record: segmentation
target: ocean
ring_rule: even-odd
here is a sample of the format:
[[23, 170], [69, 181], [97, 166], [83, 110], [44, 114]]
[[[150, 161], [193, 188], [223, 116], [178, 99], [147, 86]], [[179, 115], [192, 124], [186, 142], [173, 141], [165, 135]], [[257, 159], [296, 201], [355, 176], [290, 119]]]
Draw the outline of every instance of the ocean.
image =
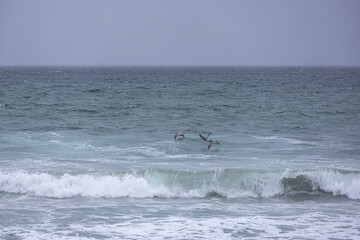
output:
[[[0, 67], [0, 239], [28, 239], [270, 239], [360, 239], [360, 68], [331, 67], [46, 67]], [[199, 137], [209, 134], [209, 139], [219, 142], [208, 149], [209, 143]], [[185, 137], [174, 138], [176, 132], [183, 132]]]

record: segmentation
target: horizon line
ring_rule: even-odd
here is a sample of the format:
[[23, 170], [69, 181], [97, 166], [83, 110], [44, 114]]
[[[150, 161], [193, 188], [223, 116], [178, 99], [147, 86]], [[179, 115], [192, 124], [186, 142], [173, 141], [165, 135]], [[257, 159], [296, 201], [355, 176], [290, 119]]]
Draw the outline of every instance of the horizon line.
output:
[[115, 64], [111, 64], [107, 65], [103, 64], [94, 65], [88, 64], [72, 64], [74, 65], [68, 64], [23, 64], [25, 65], [18, 64], [14, 65], [8, 64], [10, 65], [4, 64], [5, 65], [0, 64], [0, 67], [90, 67], [105, 67], [103, 68], [110, 67], [122, 67], [126, 68], [127, 67], [131, 68], [142, 67], [147, 68], [145, 67], [154, 68], [160, 67], [169, 68], [175, 67], [182, 68], [193, 68], [191, 67], [198, 68], [219, 67], [219, 68], [223, 67], [236, 68], [236, 67], [241, 68], [248, 68], [252, 67], [269, 68], [271, 67], [276, 68], [276, 67], [285, 68], [287, 67], [292, 68], [335, 68], [339, 67], [344, 68], [359, 68], [360, 65], [323, 65], [319, 64], [315, 65], [211, 65], [213, 64], [205, 65], [166, 65], [152, 65], [148, 64], [140, 65], [131, 65], [123, 64], [125, 65]]

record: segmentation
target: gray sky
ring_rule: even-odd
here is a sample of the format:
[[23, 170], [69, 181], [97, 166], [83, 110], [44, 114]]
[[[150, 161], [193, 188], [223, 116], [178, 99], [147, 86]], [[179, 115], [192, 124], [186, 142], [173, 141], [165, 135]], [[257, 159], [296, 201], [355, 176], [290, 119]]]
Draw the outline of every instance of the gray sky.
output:
[[238, 65], [242, 66], [259, 65], [352, 65], [360, 66], [360, 0], [254, 0], [248, 1], [234, 0], [161, 0], [157, 1], [145, 0], [0, 0], [0, 65], [187, 65]]

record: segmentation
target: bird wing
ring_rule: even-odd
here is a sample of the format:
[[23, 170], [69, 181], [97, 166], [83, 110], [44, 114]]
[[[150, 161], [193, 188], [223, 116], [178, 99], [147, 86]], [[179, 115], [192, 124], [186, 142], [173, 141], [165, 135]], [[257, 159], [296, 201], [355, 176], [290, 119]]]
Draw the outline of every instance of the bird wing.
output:
[[198, 135], [203, 139], [201, 140], [207, 141], [207, 139], [203, 136], [200, 134]]
[[207, 140], [211, 134], [211, 131], [210, 134], [209, 132], [205, 138]]
[[208, 149], [210, 149], [210, 147], [215, 143], [212, 141], [211, 140], [208, 146]]

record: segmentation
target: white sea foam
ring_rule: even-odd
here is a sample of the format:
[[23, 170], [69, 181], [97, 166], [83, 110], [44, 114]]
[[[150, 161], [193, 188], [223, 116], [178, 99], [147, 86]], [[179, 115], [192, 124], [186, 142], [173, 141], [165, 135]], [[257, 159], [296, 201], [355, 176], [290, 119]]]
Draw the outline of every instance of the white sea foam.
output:
[[209, 155], [201, 154], [175, 154], [171, 155], [167, 155], [163, 158], [172, 159], [209, 159], [210, 157]]
[[134, 154], [137, 155], [141, 155], [151, 157], [163, 157], [167, 156], [167, 151], [174, 151], [175, 148], [171, 145], [171, 143], [167, 141], [154, 143], [150, 144], [143, 144], [139, 146], [124, 147], [112, 146], [95, 146], [89, 143], [84, 143], [80, 142], [76, 143], [67, 143], [58, 141], [57, 143], [70, 147], [77, 149], [87, 149], [99, 152], [103, 152], [125, 154], [130, 156]]
[[360, 199], [360, 174], [342, 174], [337, 171], [325, 171], [320, 175], [316, 175], [312, 174], [311, 178], [312, 178], [314, 182], [318, 183], [321, 189], [325, 191], [333, 193], [335, 195], [343, 195], [347, 196], [352, 199]]
[[252, 136], [256, 139], [263, 140], [270, 140], [282, 142], [294, 144], [302, 144], [313, 145], [317, 145], [317, 143], [312, 141], [305, 141], [292, 138], [289, 138], [277, 136]]
[[89, 197], [107, 197], [111, 198], [122, 197], [149, 197], [166, 195], [164, 196], [171, 196], [171, 193], [167, 191], [164, 187], [151, 187], [147, 181], [143, 178], [138, 178], [132, 175], [125, 175], [121, 177], [111, 176], [103, 176], [99, 177], [88, 175], [81, 175], [75, 176], [67, 174], [57, 177], [50, 175], [46, 173], [34, 174], [19, 172], [4, 174], [0, 174], [0, 190], [5, 192], [27, 194], [38, 196], [61, 198], [65, 198], [78, 196]]
[[[24, 239], [94, 239], [95, 235], [108, 239], [162, 239], [171, 237], [171, 239], [258, 239], [266, 238], [313, 239], [328, 239], [332, 238], [341, 239], [357, 239], [359, 232], [358, 228], [359, 222], [353, 217], [313, 213], [311, 214], [299, 214], [295, 216], [265, 216], [260, 214], [259, 216], [249, 215], [235, 217], [221, 216], [223, 217], [213, 216], [202, 218], [197, 218], [181, 216], [171, 216], [164, 218], [149, 218], [131, 219], [117, 223], [98, 223], [78, 222], [69, 224], [68, 230], [56, 229], [56, 226], [48, 224], [37, 226], [32, 225], [32, 229], [24, 229], [21, 227], [10, 227], [9, 232]], [[0, 230], [0, 233], [6, 233], [6, 230]], [[319, 221], [319, 219], [327, 219], [323, 221]]]
[[145, 157], [162, 158], [171, 158], [171, 155], [166, 152], [174, 150], [169, 146], [165, 147], [161, 145], [150, 144], [137, 146], [128, 147], [108, 146], [96, 146], [90, 143], [86, 142], [68, 142], [57, 139], [51, 140], [48, 142], [54, 146], [52, 147], [56, 147], [67, 148], [75, 151], [82, 150], [89, 150], [95, 152], [103, 153], [120, 156], [125, 156], [128, 158], [136, 159], [140, 159]]
[[264, 197], [269, 198], [285, 194], [293, 195], [299, 192], [306, 192], [311, 195], [318, 191], [327, 192], [333, 195], [343, 195], [353, 199], [360, 199], [360, 174], [356, 172], [346, 172], [335, 170], [321, 170], [312, 171], [308, 170], [298, 171], [263, 171], [234, 169], [214, 170], [193, 172], [173, 170], [149, 169], [145, 171], [116, 175], [109, 175], [99, 176], [87, 174], [81, 175], [75, 175], [65, 174], [61, 176], [56, 176], [45, 173], [30, 173], [22, 172], [0, 173], [0, 191], [11, 193], [16, 193], [47, 197], [66, 198], [78, 196], [100, 198], [98, 197], [111, 198], [131, 197], [136, 198], [161, 197], [165, 198], [182, 197], [188, 198], [197, 197], [217, 197], [222, 196], [230, 198], [250, 197]]

